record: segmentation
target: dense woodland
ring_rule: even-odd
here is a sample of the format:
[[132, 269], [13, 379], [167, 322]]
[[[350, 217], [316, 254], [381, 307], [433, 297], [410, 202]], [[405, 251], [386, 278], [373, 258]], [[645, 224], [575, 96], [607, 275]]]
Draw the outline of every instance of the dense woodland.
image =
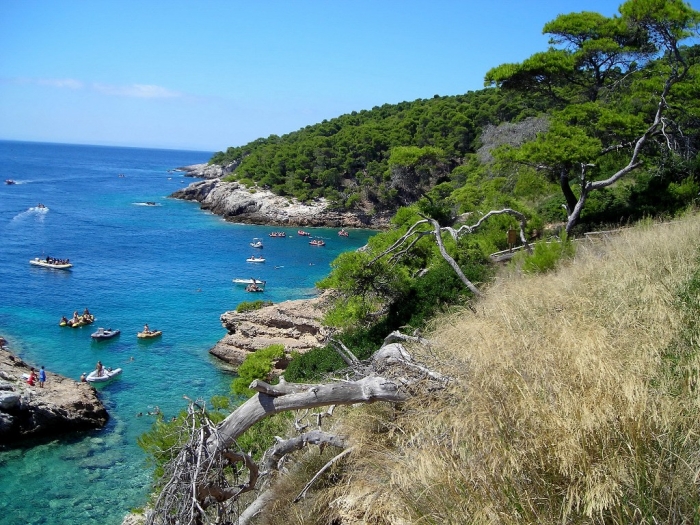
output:
[[[496, 271], [489, 254], [509, 247], [507, 230], [521, 229], [520, 241], [535, 242], [534, 250], [514, 258], [510, 267], [519, 273], [546, 273], [577, 251], [573, 239], [592, 229], [616, 229], [644, 218], [672, 218], [700, 201], [700, 167], [697, 156], [700, 145], [700, 46], [696, 44], [700, 15], [681, 0], [630, 0], [620, 6], [620, 15], [608, 18], [592, 11], [562, 15], [544, 25], [543, 32], [550, 37], [550, 47], [516, 64], [500, 64], [485, 74], [485, 89], [456, 96], [438, 96], [355, 112], [281, 136], [271, 136], [215, 154], [210, 162], [234, 167], [229, 179], [303, 200], [325, 198], [337, 209], [392, 215], [391, 228], [371, 238], [366, 249], [344, 254], [334, 261], [331, 274], [317, 286], [335, 290], [337, 299], [323, 321], [338, 330], [329, 346], [293, 358], [285, 372], [286, 381], [313, 382], [348, 365], [339, 346], [360, 359], [368, 359], [392, 330], [419, 334], [441, 315], [465, 306], [473, 310]], [[252, 395], [245, 387], [254, 379], [274, 380], [269, 375], [284, 349], [272, 348], [255, 354], [241, 369], [233, 393]], [[238, 445], [258, 457], [289, 420], [281, 415], [239, 437]], [[141, 440], [161, 466], [171, 458], [173, 437], [166, 437], [168, 425], [161, 425]], [[581, 511], [552, 497], [551, 515], [544, 519], [533, 510], [532, 522], [563, 522]], [[662, 509], [637, 522], [680, 522]], [[215, 400], [216, 417], [223, 418], [227, 401]], [[480, 522], [478, 509], [460, 520]], [[564, 484], [557, 489], [562, 495], [575, 489]], [[606, 501], [599, 507], [604, 510], [619, 503]], [[509, 516], [508, 505], [501, 507], [499, 516]], [[628, 523], [624, 517], [600, 522]], [[643, 486], [633, 497], [646, 498]], [[519, 522], [493, 518], [492, 522]]]

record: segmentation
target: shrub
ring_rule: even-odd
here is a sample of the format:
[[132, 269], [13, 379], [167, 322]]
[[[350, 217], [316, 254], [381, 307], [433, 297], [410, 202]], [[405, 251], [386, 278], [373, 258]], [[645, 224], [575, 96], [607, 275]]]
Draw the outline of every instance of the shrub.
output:
[[535, 243], [532, 255], [523, 254], [525, 257], [523, 261], [522, 270], [526, 273], [545, 273], [555, 268], [561, 260], [570, 258], [574, 255], [575, 249], [574, 245], [566, 238], [561, 241], [551, 242], [548, 243], [544, 242]]
[[250, 302], [243, 302], [238, 305], [235, 312], [241, 313], [245, 313], [245, 312], [257, 310], [267, 306], [271, 306], [274, 304], [270, 301], [257, 300]]
[[248, 355], [238, 369], [238, 377], [232, 382], [232, 392], [237, 395], [245, 395], [249, 397], [255, 393], [247, 387], [254, 379], [267, 379], [274, 366], [274, 361], [284, 357], [284, 346], [280, 344], [275, 344], [262, 349]]

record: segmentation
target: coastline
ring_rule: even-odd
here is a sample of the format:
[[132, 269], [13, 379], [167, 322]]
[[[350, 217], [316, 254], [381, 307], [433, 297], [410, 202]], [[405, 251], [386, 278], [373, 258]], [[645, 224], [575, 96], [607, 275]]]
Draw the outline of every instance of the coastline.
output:
[[327, 199], [319, 198], [307, 203], [302, 203], [295, 199], [279, 196], [266, 189], [249, 189], [237, 182], [226, 182], [221, 179], [229, 174], [233, 168], [204, 164], [197, 164], [178, 168], [177, 171], [185, 172], [185, 176], [203, 179], [171, 194], [171, 198], [198, 202], [203, 209], [223, 217], [227, 221], [247, 224], [281, 226], [327, 227], [375, 229], [387, 229], [391, 218], [390, 214], [373, 214], [331, 210]]
[[21, 376], [30, 372], [32, 366], [7, 350], [3, 343], [4, 339], [0, 338], [0, 445], [19, 445], [36, 438], [51, 439], [59, 435], [80, 431], [103, 428], [110, 416], [104, 406], [98, 398], [96, 390], [88, 383], [81, 383], [49, 371], [44, 387], [40, 387], [38, 380], [32, 387]]

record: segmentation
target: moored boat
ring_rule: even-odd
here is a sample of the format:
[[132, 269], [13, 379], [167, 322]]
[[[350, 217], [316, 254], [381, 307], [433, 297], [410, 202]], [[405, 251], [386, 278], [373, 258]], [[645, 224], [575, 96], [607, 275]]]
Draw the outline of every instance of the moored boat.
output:
[[261, 257], [252, 256], [246, 259], [247, 262], [258, 263], [263, 263], [265, 262], [265, 258]]
[[231, 281], [237, 284], [246, 284], [244, 285], [253, 284], [261, 284], [265, 285], [266, 281], [253, 278], [248, 279], [244, 279], [236, 278]]
[[298, 235], [303, 236], [310, 236], [310, 233], [302, 230], [298, 230]]
[[119, 329], [112, 330], [111, 328], [105, 329], [101, 327], [97, 329], [97, 331], [91, 334], [91, 337], [96, 340], [105, 340], [110, 339], [121, 334]]
[[66, 270], [72, 268], [73, 264], [67, 261], [70, 260], [63, 260], [48, 258], [42, 259], [37, 257], [29, 261], [32, 265], [38, 266], [46, 268]]
[[342, 229], [339, 232], [338, 230], [338, 235], [341, 236], [345, 237], [349, 237], [349, 233], [346, 230]]
[[254, 238], [252, 242], [250, 244], [251, 247], [256, 248], [263, 248], [263, 244], [261, 240], [258, 238]]
[[269, 237], [275, 237], [282, 238], [286, 237], [286, 233], [284, 232], [271, 232], [270, 234], [269, 232]]
[[87, 375], [85, 379], [88, 382], [93, 383], [106, 382], [122, 373], [122, 369], [120, 368], [113, 369], [109, 368], [103, 368], [98, 376], [98, 370], [94, 370]]
[[315, 246], [325, 246], [325, 241], [318, 239], [314, 239], [309, 242], [310, 245]]

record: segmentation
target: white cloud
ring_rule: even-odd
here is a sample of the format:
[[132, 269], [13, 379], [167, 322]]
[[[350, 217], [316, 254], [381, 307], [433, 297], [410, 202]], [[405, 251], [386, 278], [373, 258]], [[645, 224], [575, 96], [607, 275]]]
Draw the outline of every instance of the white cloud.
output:
[[84, 85], [81, 81], [73, 79], [40, 79], [36, 80], [36, 84], [47, 86], [59, 88], [66, 88], [76, 90], [82, 89]]
[[161, 86], [140, 84], [124, 85], [122, 86], [96, 83], [92, 85], [93, 89], [101, 93], [109, 95], [125, 97], [146, 98], [176, 98], [184, 95], [179, 92], [170, 90]]

